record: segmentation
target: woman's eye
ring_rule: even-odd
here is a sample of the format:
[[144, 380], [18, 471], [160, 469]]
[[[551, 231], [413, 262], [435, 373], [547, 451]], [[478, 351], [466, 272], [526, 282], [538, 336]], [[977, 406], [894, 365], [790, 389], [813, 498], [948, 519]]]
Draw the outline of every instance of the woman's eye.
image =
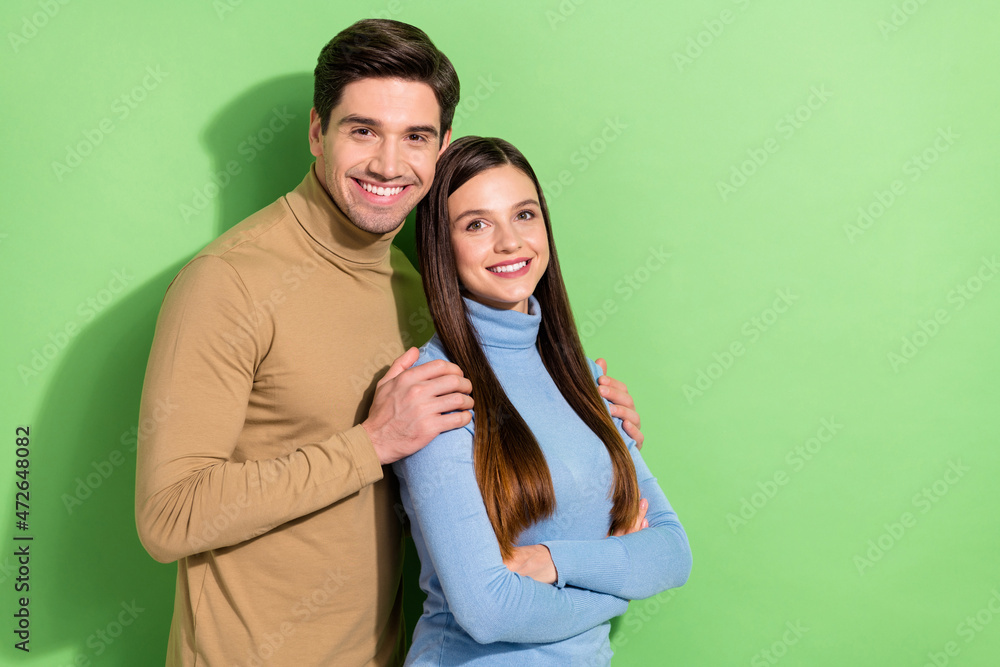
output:
[[467, 231], [473, 231], [478, 230], [482, 228], [482, 221], [478, 220], [473, 220], [475, 221], [470, 222], [467, 227]]
[[527, 220], [531, 219], [535, 217], [534, 213], [532, 211], [524, 210], [519, 213], [516, 217], [521, 220]]

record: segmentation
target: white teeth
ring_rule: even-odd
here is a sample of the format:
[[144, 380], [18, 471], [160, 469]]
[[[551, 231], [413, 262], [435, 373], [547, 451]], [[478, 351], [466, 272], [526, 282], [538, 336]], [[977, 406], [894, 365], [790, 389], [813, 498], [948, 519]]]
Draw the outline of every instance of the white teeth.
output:
[[527, 265], [527, 261], [522, 261], [515, 264], [500, 266], [496, 267], [488, 268], [489, 271], [496, 273], [514, 272], [522, 268]]
[[361, 185], [363, 189], [378, 196], [390, 196], [398, 194], [404, 189], [403, 186], [391, 187], [374, 186], [366, 182], [358, 181]]

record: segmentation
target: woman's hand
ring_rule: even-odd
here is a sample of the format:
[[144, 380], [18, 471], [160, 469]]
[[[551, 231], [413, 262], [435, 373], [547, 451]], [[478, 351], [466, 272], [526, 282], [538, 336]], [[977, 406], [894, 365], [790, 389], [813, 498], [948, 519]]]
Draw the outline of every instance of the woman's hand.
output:
[[607, 363], [602, 357], [595, 361], [604, 373], [598, 380], [600, 394], [611, 403], [611, 415], [622, 419], [625, 432], [636, 442], [637, 449], [642, 449], [644, 437], [640, 429], [640, 418], [635, 409], [634, 401], [629, 393], [625, 384], [607, 375]]
[[513, 572], [533, 579], [542, 583], [553, 584], [557, 581], [557, 572], [548, 549], [545, 545], [514, 546], [514, 554], [508, 559], [504, 559], [505, 566]]
[[649, 525], [646, 515], [648, 508], [648, 502], [645, 498], [640, 500], [639, 512], [634, 523], [626, 530], [620, 529], [613, 532], [611, 536], [620, 537], [633, 533], [648, 527]]

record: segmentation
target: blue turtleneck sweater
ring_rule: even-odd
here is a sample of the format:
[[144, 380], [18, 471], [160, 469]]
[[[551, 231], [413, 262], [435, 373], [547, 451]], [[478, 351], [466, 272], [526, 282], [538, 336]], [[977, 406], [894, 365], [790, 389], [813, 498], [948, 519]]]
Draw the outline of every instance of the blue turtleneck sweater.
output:
[[[641, 496], [649, 501], [649, 528], [623, 537], [608, 537], [612, 468], [605, 444], [577, 417], [548, 374], [535, 347], [541, 316], [537, 299], [530, 297], [528, 313], [494, 309], [466, 298], [465, 302], [487, 358], [510, 400], [536, 437], [550, 469], [556, 496], [556, 513], [524, 531], [517, 544], [546, 544], [559, 574], [555, 585], [547, 585], [509, 571], [504, 563], [476, 481], [473, 463], [473, 423], [441, 434], [425, 448], [393, 465], [421, 564], [420, 586], [428, 595], [416, 627], [406, 665], [599, 665], [610, 663], [609, 620], [627, 611], [627, 600], [643, 598], [685, 583], [692, 563], [686, 535], [668, 501], [618, 419], [614, 419], [635, 463]], [[422, 349], [417, 365], [446, 357], [436, 334]], [[590, 362], [596, 381], [601, 369]]]

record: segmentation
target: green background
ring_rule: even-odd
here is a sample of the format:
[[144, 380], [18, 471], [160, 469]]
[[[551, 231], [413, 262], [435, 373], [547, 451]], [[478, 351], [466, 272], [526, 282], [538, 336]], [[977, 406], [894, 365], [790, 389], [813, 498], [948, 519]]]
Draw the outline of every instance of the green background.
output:
[[[310, 162], [306, 136], [314, 58], [332, 35], [362, 16], [392, 17], [423, 27], [455, 63], [464, 86], [455, 134], [502, 135], [524, 151], [546, 185], [564, 272], [590, 355], [608, 357], [612, 375], [627, 382], [642, 414], [646, 457], [689, 532], [695, 563], [690, 582], [677, 592], [634, 603], [614, 630], [615, 665], [995, 665], [1000, 657], [1000, 596], [998, 494], [1000, 252], [1000, 8], [994, 2], [722, 0], [701, 3], [579, 0], [489, 3], [371, 2], [90, 2], [6, 1], [1, 12], [3, 217], [0, 221], [3, 419], [0, 578], [4, 665], [162, 665], [176, 567], [157, 564], [141, 548], [133, 528], [134, 432], [145, 362], [162, 293], [179, 267], [216, 235], [298, 184]], [[14, 534], [31, 534], [31, 654], [13, 650]], [[31, 529], [14, 531], [14, 429], [31, 426]], [[142, 611], [111, 644], [97, 638], [132, 601]], [[78, 505], [64, 503], [91, 474], [111, 466]], [[240, 171], [219, 189], [209, 185], [231, 160]], [[295, 117], [274, 135], [263, 131], [284, 108]], [[399, 244], [412, 250], [412, 222]]]

